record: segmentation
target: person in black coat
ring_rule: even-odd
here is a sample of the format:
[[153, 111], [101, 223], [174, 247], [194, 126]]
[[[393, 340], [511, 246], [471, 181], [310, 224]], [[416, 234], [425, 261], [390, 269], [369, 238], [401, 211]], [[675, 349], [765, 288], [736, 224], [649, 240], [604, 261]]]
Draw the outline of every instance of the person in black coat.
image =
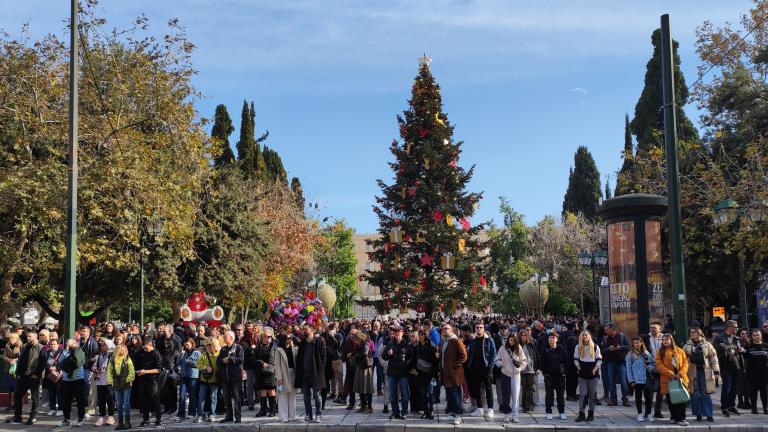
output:
[[[309, 325], [304, 327], [304, 338], [299, 345], [296, 361], [295, 376], [295, 388], [301, 388], [304, 399], [305, 410], [306, 414], [305, 421], [310, 422], [320, 422], [322, 413], [319, 392], [325, 388], [325, 375], [326, 351], [325, 340], [315, 333], [315, 328]], [[312, 399], [314, 399], [315, 405], [315, 413], [313, 416], [312, 403]]]
[[134, 360], [134, 364], [136, 379], [140, 392], [141, 411], [143, 415], [143, 421], [138, 427], [145, 427], [150, 425], [149, 417], [151, 412], [154, 412], [156, 421], [155, 426], [162, 426], [161, 417], [162, 414], [160, 405], [158, 384], [159, 376], [162, 369], [162, 360], [160, 355], [154, 347], [154, 342], [152, 337], [146, 336], [143, 341], [143, 349], [137, 352]]
[[425, 408], [424, 413], [420, 418], [433, 419], [434, 404], [433, 399], [433, 385], [438, 375], [438, 360], [436, 354], [436, 347], [432, 344], [428, 334], [421, 329], [418, 333], [418, 342], [415, 348], [416, 368], [417, 374], [415, 380], [415, 391], [417, 392], [420, 405]]
[[231, 331], [227, 331], [224, 335], [225, 346], [223, 346], [217, 359], [218, 374], [217, 372], [217, 380], [222, 388], [222, 394], [226, 411], [225, 417], [222, 421], [222, 423], [234, 422], [241, 423], [242, 390], [244, 351], [242, 345], [235, 342], [235, 334]]
[[276, 402], [276, 392], [275, 363], [276, 347], [273, 342], [274, 330], [270, 327], [264, 327], [260, 336], [260, 341], [255, 350], [254, 360], [258, 376], [261, 407], [259, 412], [255, 417], [272, 417], [276, 416], [277, 409]]
[[[415, 360], [411, 346], [403, 337], [404, 331], [400, 325], [394, 325], [395, 338], [389, 342], [382, 355], [383, 360], [388, 362], [387, 374], [389, 387], [389, 396], [392, 407], [392, 414], [389, 419], [405, 419], [408, 413], [410, 395], [408, 381], [408, 376], [409, 372], [413, 367]], [[399, 393], [400, 406], [398, 406], [398, 389]]]
[[552, 419], [552, 408], [555, 392], [557, 396], [557, 407], [561, 419], [566, 420], [565, 410], [565, 403], [563, 394], [565, 389], [565, 376], [569, 356], [567, 354], [564, 346], [558, 343], [559, 335], [553, 330], [548, 337], [548, 345], [540, 351], [540, 367], [545, 379], [545, 388], [546, 392], [545, 401], [545, 409], [548, 420]]
[[[577, 392], [578, 383], [577, 368], [573, 362], [568, 362], [568, 366], [566, 372], [566, 400], [571, 401], [578, 401], [579, 399]], [[565, 348], [567, 353], [574, 353], [577, 345], [578, 345], [577, 330], [577, 326], [574, 322], [569, 322], [564, 325], [566, 330], [563, 333], [562, 338], [564, 341]]]
[[7, 420], [8, 423], [18, 423], [22, 422], [22, 399], [26, 394], [28, 389], [31, 394], [31, 408], [30, 415], [26, 424], [31, 425], [35, 423], [37, 418], [37, 409], [39, 404], [41, 383], [43, 375], [47, 365], [47, 353], [42, 344], [38, 343], [38, 335], [34, 332], [28, 332], [26, 336], [27, 343], [21, 349], [17, 363], [17, 370], [16, 368], [17, 379], [14, 394], [14, 416]]

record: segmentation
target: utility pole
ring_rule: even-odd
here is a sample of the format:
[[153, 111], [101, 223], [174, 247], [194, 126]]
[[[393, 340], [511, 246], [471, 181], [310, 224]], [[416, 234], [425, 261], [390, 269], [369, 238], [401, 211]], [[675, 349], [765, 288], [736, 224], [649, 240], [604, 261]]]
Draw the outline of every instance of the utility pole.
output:
[[78, 30], [79, 32], [78, 15], [79, 9], [78, 0], [71, 0], [70, 45], [70, 68], [69, 146], [68, 165], [67, 216], [66, 256], [65, 267], [65, 295], [63, 307], [63, 315], [65, 322], [64, 330], [65, 338], [73, 337], [75, 331], [76, 317], [77, 241], [77, 206], [78, 184], [78, 111], [79, 45]]
[[675, 98], [674, 77], [673, 42], [671, 35], [669, 15], [665, 14], [661, 16], [662, 55], [663, 100], [664, 118], [664, 132], [668, 201], [668, 215], [670, 235], [671, 263], [671, 274], [673, 293], [675, 336], [676, 341], [681, 345], [687, 338], [687, 314], [685, 278], [682, 244], [678, 157], [677, 140], [677, 123], [676, 114], [677, 102]]

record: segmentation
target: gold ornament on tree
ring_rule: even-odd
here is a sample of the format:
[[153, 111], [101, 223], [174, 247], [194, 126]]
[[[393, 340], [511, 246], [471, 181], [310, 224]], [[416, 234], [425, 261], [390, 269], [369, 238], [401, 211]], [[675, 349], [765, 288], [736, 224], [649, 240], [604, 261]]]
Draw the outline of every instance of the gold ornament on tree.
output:
[[461, 237], [458, 241], [458, 251], [463, 253], [466, 249], [466, 240], [462, 238]]
[[430, 169], [430, 166], [431, 162], [430, 158], [426, 157], [424, 157], [424, 165], [425, 169]]
[[443, 253], [440, 259], [441, 264], [441, 268], [444, 270], [450, 270], [455, 269], [455, 258], [452, 253], [448, 252], [444, 253]]
[[395, 243], [401, 243], [403, 240], [403, 235], [401, 227], [395, 227], [390, 230], [389, 234], [390, 242]]
[[446, 217], [446, 224], [449, 226], [453, 226], [455, 221], [455, 217], [450, 214], [447, 214]]

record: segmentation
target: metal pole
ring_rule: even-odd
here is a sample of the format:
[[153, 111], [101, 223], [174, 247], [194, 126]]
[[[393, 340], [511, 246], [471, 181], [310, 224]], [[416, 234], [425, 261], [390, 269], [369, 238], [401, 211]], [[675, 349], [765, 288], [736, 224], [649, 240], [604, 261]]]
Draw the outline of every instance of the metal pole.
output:
[[77, 206], [78, 184], [78, 79], [79, 72], [78, 39], [78, 0], [71, 0], [70, 57], [70, 73], [69, 142], [67, 208], [67, 227], [65, 273], [65, 294], [63, 307], [64, 329], [65, 338], [73, 337], [75, 329], [77, 262]]
[[664, 123], [664, 133], [669, 211], [668, 209], [670, 236], [672, 286], [674, 295], [673, 301], [675, 314], [674, 318], [676, 337], [677, 342], [682, 344], [687, 337], [687, 312], [685, 278], [682, 244], [682, 237], [678, 164], [676, 107], [674, 83], [673, 43], [671, 35], [669, 15], [664, 13], [661, 18], [662, 52], [662, 64]]
[[[596, 263], [594, 259], [594, 257], [591, 262], [592, 278], [592, 282], [593, 294], [597, 293], [596, 292], [596, 285], [597, 287], [596, 280]], [[597, 297], [593, 297], [593, 302], [598, 302]], [[581, 312], [585, 314], [585, 311]]]
[[141, 235], [140, 242], [140, 325], [143, 326], [145, 322], [144, 319], [145, 306], [144, 285], [145, 276], [144, 275], [144, 243], [143, 234], [139, 234]]
[[739, 297], [741, 313], [741, 324], [743, 328], [749, 328], [748, 315], [747, 289], [746, 284], [746, 280], [745, 259], [744, 255], [740, 253], [739, 256], [739, 278], [740, 288]]

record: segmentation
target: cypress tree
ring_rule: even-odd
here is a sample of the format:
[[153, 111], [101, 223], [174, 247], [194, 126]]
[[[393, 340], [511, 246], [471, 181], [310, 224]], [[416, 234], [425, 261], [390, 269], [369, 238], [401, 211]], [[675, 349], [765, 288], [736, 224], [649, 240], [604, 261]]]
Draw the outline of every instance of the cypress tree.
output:
[[605, 190], [605, 194], [604, 198], [607, 200], [612, 198], [611, 189], [609, 179], [610, 178], [606, 177]]
[[588, 149], [584, 146], [580, 146], [575, 153], [574, 162], [574, 166], [570, 172], [568, 188], [564, 198], [563, 207], [563, 215], [567, 212], [575, 214], [581, 213], [590, 220], [594, 220], [596, 216], [596, 207], [599, 202], [602, 195], [600, 175], [593, 158]]
[[[635, 114], [631, 124], [631, 129], [637, 140], [637, 154], [643, 156], [655, 148], [663, 149], [664, 140], [663, 131], [663, 93], [661, 63], [661, 29], [656, 29], [652, 35], [653, 54], [647, 65], [643, 90], [635, 108]], [[693, 143], [699, 143], [698, 133], [692, 123], [688, 118], [682, 108], [686, 104], [689, 93], [680, 66], [680, 58], [677, 51], [679, 43], [673, 40], [674, 72], [675, 87], [677, 106], [678, 138], [682, 141]]]
[[214, 138], [214, 145], [218, 147], [214, 161], [215, 166], [220, 166], [232, 163], [235, 159], [234, 154], [230, 146], [229, 137], [234, 130], [230, 116], [225, 105], [218, 104], [215, 111], [214, 122], [210, 135]]
[[271, 181], [278, 181], [287, 186], [287, 174], [279, 154], [265, 145], [263, 151], [263, 158], [265, 162], [266, 170], [268, 177]]
[[244, 99], [241, 117], [240, 138], [236, 145], [238, 153], [238, 160], [243, 171], [248, 175], [254, 172], [254, 150], [253, 146], [254, 142], [253, 128], [251, 120], [251, 112], [246, 101]]
[[291, 181], [290, 188], [292, 192], [298, 208], [303, 212], [305, 207], [305, 200], [301, 183], [298, 177], [293, 177]]
[[634, 170], [634, 145], [633, 143], [629, 116], [625, 113], [625, 125], [624, 148], [622, 153], [623, 163], [621, 168], [617, 176], [615, 195], [617, 196], [631, 193], [633, 188]]
[[[260, 143], [263, 142], [268, 134], [268, 131], [257, 140], [253, 140], [253, 152], [254, 156], [253, 167], [253, 171], [257, 179], [265, 180], [268, 178], [267, 169], [263, 154], [260, 149]], [[249, 118], [251, 133], [252, 138], [255, 130], [255, 112], [253, 100], [250, 105]]]

